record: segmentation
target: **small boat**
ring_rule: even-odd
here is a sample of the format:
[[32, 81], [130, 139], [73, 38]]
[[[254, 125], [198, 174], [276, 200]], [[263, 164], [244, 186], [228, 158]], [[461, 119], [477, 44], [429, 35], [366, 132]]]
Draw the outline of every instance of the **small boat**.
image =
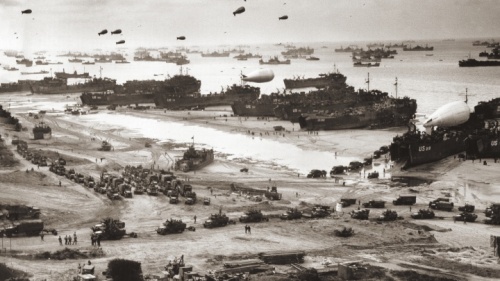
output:
[[313, 56], [309, 56], [311, 57], [306, 58], [306, 60], [314, 61], [321, 60], [318, 58]]
[[353, 65], [355, 67], [379, 67], [380, 65], [380, 63], [379, 62], [373, 63], [366, 63], [358, 62], [354, 62]]

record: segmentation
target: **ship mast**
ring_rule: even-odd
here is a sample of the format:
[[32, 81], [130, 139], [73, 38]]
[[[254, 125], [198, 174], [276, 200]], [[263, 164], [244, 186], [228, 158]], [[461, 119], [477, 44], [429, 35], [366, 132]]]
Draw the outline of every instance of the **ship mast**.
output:
[[469, 102], [468, 101], [468, 88], [466, 88], [465, 98], [466, 96], [465, 103]]
[[368, 76], [365, 82], [367, 85], [367, 90], [369, 93], [370, 89], [370, 79], [369, 74], [368, 72]]
[[394, 83], [395, 89], [395, 96], [397, 99], [398, 87], [398, 80], [396, 76], [395, 81], [395, 85]]

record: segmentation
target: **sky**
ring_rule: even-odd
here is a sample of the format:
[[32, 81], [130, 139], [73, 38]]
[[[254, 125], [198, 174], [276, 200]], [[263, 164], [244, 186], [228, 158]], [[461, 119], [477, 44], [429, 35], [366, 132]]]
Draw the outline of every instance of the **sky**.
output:
[[[478, 38], [500, 38], [500, 1], [494, 0], [282, 0], [81, 0], [0, 0], [0, 49], [13, 49], [26, 51], [47, 50], [91, 50], [98, 49], [109, 50], [117, 47], [115, 41], [124, 40], [127, 48], [149, 47], [225, 45], [300, 42], [338, 42]], [[232, 12], [241, 6], [245, 7], [245, 12], [234, 16]], [[122, 35], [110, 35], [109, 31], [121, 29]], [[101, 37], [96, 34], [106, 28], [109, 33]], [[20, 14], [24, 9], [31, 9], [33, 14]], [[177, 41], [177, 36], [186, 36], [186, 41]], [[277, 20], [282, 15], [287, 15], [289, 20]]]

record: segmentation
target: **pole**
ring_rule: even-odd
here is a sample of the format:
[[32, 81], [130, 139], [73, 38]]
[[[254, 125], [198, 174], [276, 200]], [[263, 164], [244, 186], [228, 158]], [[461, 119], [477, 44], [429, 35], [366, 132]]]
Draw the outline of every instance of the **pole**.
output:
[[369, 86], [370, 88], [370, 81], [369, 72], [368, 74], [368, 78], [366, 80], [367, 85], [367, 89], [368, 93], [370, 90]]
[[398, 80], [396, 76], [395, 81], [395, 85], [394, 83], [395, 87], [395, 95], [397, 99], [397, 95], [398, 91], [397, 93], [398, 89]]

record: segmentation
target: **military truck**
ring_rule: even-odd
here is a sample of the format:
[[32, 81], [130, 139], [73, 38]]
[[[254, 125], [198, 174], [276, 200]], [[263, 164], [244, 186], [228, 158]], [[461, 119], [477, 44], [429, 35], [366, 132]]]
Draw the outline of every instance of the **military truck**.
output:
[[268, 221], [269, 221], [268, 217], [264, 216], [260, 210], [248, 210], [246, 213], [239, 218], [239, 221], [243, 223], [255, 222]]
[[95, 186], [95, 181], [93, 177], [92, 176], [88, 176], [84, 178], [84, 183], [83, 181], [84, 186], [85, 186], [89, 188], [94, 188]]
[[265, 197], [272, 201], [275, 200], [281, 200], [282, 196], [282, 194], [277, 192], [277, 188], [276, 186], [272, 186], [270, 190], [265, 192]]
[[376, 171], [369, 173], [367, 177], [369, 179], [378, 179], [379, 177], [379, 173]]
[[120, 198], [118, 191], [118, 190], [110, 188], [109, 187], [106, 191], [106, 193], [107, 197], [111, 200], [119, 200]]
[[25, 234], [28, 236], [34, 236], [38, 235], [42, 232], [44, 228], [44, 224], [42, 220], [38, 219], [36, 220], [24, 220], [13, 223], [13, 225], [5, 229], [4, 232], [7, 237], [10, 237]]
[[331, 177], [334, 177], [335, 175], [342, 174], [348, 169], [347, 167], [340, 165], [339, 166], [335, 166], [331, 169], [330, 174]]
[[461, 214], [453, 216], [453, 220], [455, 221], [459, 221], [474, 222], [477, 218], [478, 216], [475, 214], [467, 212], [462, 212]]
[[350, 205], [357, 204], [355, 203], [359, 200], [352, 198], [343, 198], [341, 199], [340, 200], [340, 201], [342, 205], [342, 207], [349, 207]]
[[190, 205], [192, 205], [196, 203], [197, 201], [197, 197], [195, 192], [189, 191], [185, 193], [186, 201], [185, 199], [185, 204]]
[[183, 220], [179, 220], [169, 219], [171, 220], [167, 220], [156, 230], [158, 234], [163, 235], [175, 233], [182, 233], [186, 228], [186, 224], [181, 221]]
[[136, 185], [135, 183], [134, 190], [134, 194], [143, 194], [144, 192], [144, 188], [141, 183], [137, 183]]
[[0, 210], [7, 218], [11, 220], [28, 219], [35, 219], [40, 217], [41, 213], [40, 209], [37, 207], [28, 206], [22, 205], [3, 205], [5, 206], [0, 206]]
[[302, 218], [302, 212], [295, 208], [289, 208], [286, 212], [280, 215], [280, 219], [285, 220], [291, 220], [298, 219]]
[[84, 182], [85, 177], [84, 175], [80, 173], [76, 173], [73, 179], [76, 183], [80, 183], [83, 184]]
[[220, 214], [213, 214], [209, 217], [210, 218], [203, 223], [204, 228], [210, 228], [226, 226], [230, 221], [228, 217], [224, 214], [218, 213]]
[[370, 209], [364, 209], [362, 210], [354, 210], [350, 212], [351, 218], [355, 219], [364, 220], [368, 220], [369, 216]]
[[370, 200], [370, 201], [363, 203], [362, 204], [364, 208], [385, 208], [385, 201], [379, 200]]
[[187, 194], [193, 190], [192, 186], [188, 184], [180, 184], [182, 185], [177, 185], [178, 187], [178, 191], [181, 196], [186, 197], [186, 193]]
[[94, 237], [99, 237], [102, 239], [117, 240], [123, 238], [126, 233], [125, 227], [125, 223], [119, 220], [114, 219], [110, 218], [106, 218], [101, 221], [101, 223], [96, 225], [91, 228]]
[[362, 163], [358, 161], [353, 161], [349, 163], [348, 169], [351, 171], [359, 170], [360, 169], [364, 166], [363, 163]]
[[211, 201], [209, 197], [204, 197], [203, 204], [206, 205], [210, 205], [211, 203]]
[[398, 215], [396, 211], [394, 211], [387, 209], [381, 214], [377, 220], [382, 221], [393, 221], [398, 219]]
[[401, 195], [395, 200], [393, 200], [393, 204], [396, 205], [414, 205], [416, 202], [416, 196], [414, 195]]
[[180, 201], [179, 200], [177, 195], [173, 195], [169, 197], [169, 203], [172, 204], [176, 204]]
[[458, 211], [463, 212], [471, 213], [474, 212], [475, 208], [475, 205], [465, 204], [464, 206], [460, 206], [458, 207]]
[[65, 176], [67, 178], [71, 180], [74, 180], [75, 176], [76, 173], [74, 169], [70, 169], [66, 171]]
[[132, 198], [132, 190], [130, 185], [126, 183], [123, 183], [118, 186], [119, 191], [121, 196], [127, 198]]
[[451, 201], [450, 203], [448, 197], [447, 199], [446, 197], [447, 201], [442, 198], [439, 198], [435, 200], [430, 202], [429, 203], [429, 207], [436, 210], [452, 211], [454, 207], [454, 205]]
[[158, 188], [156, 184], [153, 183], [151, 184], [147, 187], [146, 192], [147, 194], [153, 196], [157, 196], [158, 194]]
[[489, 206], [491, 207], [487, 207], [484, 212], [486, 217], [490, 217], [494, 214], [500, 214], [500, 203], [494, 203]]
[[418, 212], [410, 214], [413, 219], [433, 219], [435, 216], [434, 212], [432, 210], [428, 209], [420, 209]]

